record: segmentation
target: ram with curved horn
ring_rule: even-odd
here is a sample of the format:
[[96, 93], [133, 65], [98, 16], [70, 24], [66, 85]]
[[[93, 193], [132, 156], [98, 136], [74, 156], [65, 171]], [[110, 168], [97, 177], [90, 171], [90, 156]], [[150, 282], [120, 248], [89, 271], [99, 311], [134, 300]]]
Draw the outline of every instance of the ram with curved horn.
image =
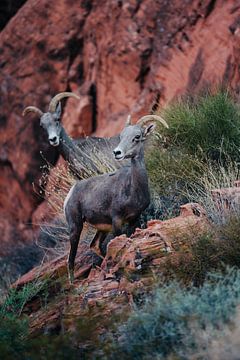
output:
[[37, 114], [40, 118], [40, 125], [44, 130], [48, 138], [50, 145], [56, 148], [60, 154], [69, 164], [72, 171], [77, 178], [81, 179], [84, 172], [86, 178], [86, 171], [88, 168], [89, 170], [87, 175], [101, 173], [102, 171], [99, 167], [99, 163], [103, 164], [104, 160], [109, 169], [115, 170], [117, 163], [113, 161], [109, 163], [109, 159], [111, 159], [112, 150], [117, 144], [119, 140], [119, 136], [109, 137], [111, 138], [89, 137], [84, 137], [74, 140], [68, 136], [61, 122], [61, 100], [65, 98], [70, 97], [79, 100], [79, 96], [71, 92], [62, 92], [53, 97], [50, 102], [48, 112], [43, 112], [35, 106], [29, 106], [24, 109], [23, 116], [24, 116], [31, 112]]
[[113, 232], [114, 237], [122, 234], [122, 227], [124, 223], [131, 225], [135, 223], [142, 211], [149, 205], [150, 199], [147, 173], [144, 160], [144, 142], [147, 137], [154, 129], [156, 120], [168, 128], [167, 124], [162, 118], [152, 115], [139, 119], [136, 125], [130, 125], [128, 121], [120, 135], [120, 139], [118, 144], [113, 151], [114, 157], [116, 161], [127, 159], [130, 161], [130, 166], [124, 166], [120, 168], [112, 175], [106, 174], [79, 181], [72, 187], [64, 202], [64, 210], [69, 230], [70, 246], [71, 244], [68, 262], [68, 266], [70, 281], [72, 282], [74, 278], [74, 264], [77, 251], [78, 245], [84, 222], [90, 223], [98, 230], [92, 242], [103, 242], [108, 232]]

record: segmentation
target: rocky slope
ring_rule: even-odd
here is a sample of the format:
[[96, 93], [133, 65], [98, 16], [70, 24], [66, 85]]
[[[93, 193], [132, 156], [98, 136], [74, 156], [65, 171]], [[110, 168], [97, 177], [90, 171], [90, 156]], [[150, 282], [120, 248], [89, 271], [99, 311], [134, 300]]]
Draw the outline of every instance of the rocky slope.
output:
[[136, 117], [148, 112], [151, 105], [157, 101], [163, 105], [185, 91], [193, 92], [208, 83], [226, 82], [239, 94], [240, 14], [240, 1], [232, 0], [181, 1], [149, 0], [110, 1], [67, 0], [59, 2], [50, 2], [46, 0], [28, 0], [3, 29], [0, 34], [0, 179], [0, 228], [1, 240], [0, 255], [9, 254], [16, 245], [32, 241], [35, 228], [31, 225], [35, 212], [42, 200], [33, 191], [32, 182], [37, 182], [41, 172], [40, 166], [45, 163], [38, 151], [43, 151], [46, 158], [54, 164], [57, 160], [56, 150], [49, 147], [39, 127], [38, 118], [23, 119], [21, 115], [23, 108], [28, 105], [35, 105], [45, 110], [52, 95], [60, 91], [71, 90], [81, 95], [81, 100], [78, 105], [69, 99], [64, 109], [63, 121], [68, 132], [74, 137], [95, 132], [100, 135], [111, 135], [119, 131], [129, 111]]
[[66, 254], [45, 265], [34, 269], [18, 280], [12, 287], [20, 289], [25, 285], [35, 284], [35, 288], [39, 288], [39, 292], [24, 305], [23, 313], [29, 316], [30, 333], [34, 336], [40, 333], [59, 333], [67, 331], [73, 331], [78, 325], [79, 321], [87, 320], [89, 314], [94, 324], [94, 329], [97, 333], [107, 331], [103, 324], [112, 315], [116, 315], [120, 312], [128, 312], [131, 308], [132, 300], [138, 291], [147, 291], [159, 279], [168, 273], [168, 262], [173, 261], [176, 267], [178, 260], [178, 255], [182, 249], [186, 253], [185, 262], [191, 257], [190, 247], [198, 238], [210, 228], [204, 209], [197, 204], [191, 203], [181, 207], [180, 216], [166, 221], [155, 220], [148, 223], [148, 227], [144, 230], [139, 229], [129, 238], [124, 235], [114, 238], [108, 245], [107, 252], [104, 259], [99, 258], [94, 252], [90, 252], [83, 243], [80, 243], [78, 254], [76, 259], [75, 280], [74, 284], [70, 287], [66, 273]]

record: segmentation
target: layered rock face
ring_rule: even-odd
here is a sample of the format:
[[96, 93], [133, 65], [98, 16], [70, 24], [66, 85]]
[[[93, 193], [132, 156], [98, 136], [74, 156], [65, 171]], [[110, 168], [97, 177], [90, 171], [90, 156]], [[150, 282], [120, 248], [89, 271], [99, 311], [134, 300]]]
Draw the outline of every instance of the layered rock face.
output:
[[[38, 182], [45, 157], [53, 164], [57, 161], [57, 150], [49, 147], [36, 117], [23, 118], [21, 114], [24, 106], [35, 105], [45, 111], [51, 97], [61, 91], [74, 91], [82, 96], [78, 105], [70, 98], [64, 108], [63, 121], [67, 131], [74, 137], [95, 132], [99, 135], [113, 135], [119, 131], [128, 113], [132, 113], [134, 117], [148, 113], [151, 105], [156, 101], [163, 105], [185, 91], [192, 92], [209, 83], [226, 82], [239, 94], [240, 16], [240, 1], [208, 0], [202, 2], [196, 1], [135, 0], [123, 1], [110, 0], [108, 1], [68, 0], [53, 3], [47, 0], [28, 0], [19, 10], [0, 33], [0, 162], [0, 237], [1, 241], [0, 255], [6, 255], [17, 244], [32, 241], [34, 230], [31, 224], [35, 211], [42, 200], [33, 190], [32, 182]], [[39, 154], [41, 149], [45, 153], [43, 157]]]

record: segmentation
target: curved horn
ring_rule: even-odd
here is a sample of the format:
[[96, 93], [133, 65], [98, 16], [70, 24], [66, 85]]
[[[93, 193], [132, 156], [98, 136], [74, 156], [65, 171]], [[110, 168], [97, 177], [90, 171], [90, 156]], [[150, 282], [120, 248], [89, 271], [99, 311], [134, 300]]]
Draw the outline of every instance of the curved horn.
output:
[[74, 93], [70, 92], [63, 92], [54, 96], [50, 102], [49, 107], [49, 112], [53, 113], [54, 112], [55, 112], [58, 102], [62, 99], [66, 97], [72, 97], [79, 100], [80, 98], [79, 96]]
[[125, 123], [125, 127], [129, 126], [130, 124], [131, 126], [131, 115], [129, 114]]
[[148, 122], [155, 121], [161, 122], [166, 128], [170, 128], [169, 127], [165, 120], [161, 117], [157, 115], [147, 115], [142, 117], [137, 121], [138, 126], [139, 125], [142, 126], [148, 123]]
[[37, 113], [39, 116], [40, 118], [43, 114], [43, 112], [41, 110], [34, 106], [30, 106], [26, 107], [23, 111], [22, 115], [25, 116], [27, 113], [32, 112]]

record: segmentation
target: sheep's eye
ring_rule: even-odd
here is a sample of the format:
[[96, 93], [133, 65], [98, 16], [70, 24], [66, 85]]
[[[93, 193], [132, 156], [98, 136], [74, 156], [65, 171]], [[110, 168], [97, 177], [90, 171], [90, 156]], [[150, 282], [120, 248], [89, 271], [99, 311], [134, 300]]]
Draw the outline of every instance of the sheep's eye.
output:
[[140, 139], [140, 135], [136, 135], [135, 138], [135, 140], [139, 140]]
[[58, 128], [59, 125], [59, 121], [56, 121], [56, 125]]

